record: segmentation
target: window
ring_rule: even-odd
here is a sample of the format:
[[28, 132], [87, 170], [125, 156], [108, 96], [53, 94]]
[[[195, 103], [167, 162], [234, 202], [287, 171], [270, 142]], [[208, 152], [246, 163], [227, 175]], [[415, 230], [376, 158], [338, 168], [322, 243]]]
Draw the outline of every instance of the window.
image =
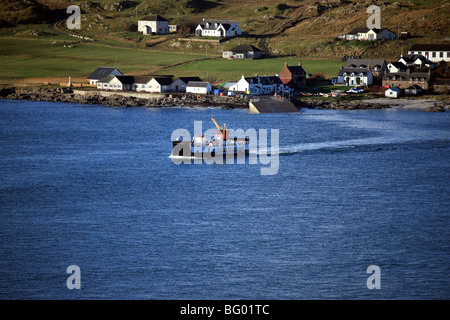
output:
[[436, 52], [432, 52], [432, 57], [435, 58], [436, 56]]
[[443, 52], [440, 52], [440, 58], [443, 58]]

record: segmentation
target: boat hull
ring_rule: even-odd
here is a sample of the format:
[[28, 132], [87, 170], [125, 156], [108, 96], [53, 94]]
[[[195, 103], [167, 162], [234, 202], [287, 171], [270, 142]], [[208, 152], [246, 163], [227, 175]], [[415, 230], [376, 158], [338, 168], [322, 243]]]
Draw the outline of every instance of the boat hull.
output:
[[196, 145], [191, 141], [173, 141], [172, 156], [185, 157], [189, 157], [210, 158], [218, 156], [222, 156], [224, 157], [232, 155], [236, 157], [239, 156], [244, 156], [249, 154], [249, 143], [241, 144], [231, 143], [227, 144], [225, 143], [222, 145]]

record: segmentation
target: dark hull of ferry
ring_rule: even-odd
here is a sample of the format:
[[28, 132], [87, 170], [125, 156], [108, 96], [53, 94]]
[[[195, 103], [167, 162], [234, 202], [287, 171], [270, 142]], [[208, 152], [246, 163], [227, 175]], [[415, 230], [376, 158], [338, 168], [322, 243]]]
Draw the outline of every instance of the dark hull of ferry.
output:
[[[193, 143], [190, 141], [173, 141], [172, 152], [172, 156], [185, 157], [199, 157], [203, 158], [210, 157], [216, 157], [216, 151], [210, 149], [216, 149], [217, 147], [213, 148], [207, 147], [193, 147]], [[220, 147], [224, 149], [219, 153], [225, 157], [229, 154], [234, 154], [234, 156], [249, 155], [249, 150], [247, 145], [244, 150], [237, 150], [234, 145], [230, 146], [230, 149], [226, 150], [226, 144], [225, 146]]]

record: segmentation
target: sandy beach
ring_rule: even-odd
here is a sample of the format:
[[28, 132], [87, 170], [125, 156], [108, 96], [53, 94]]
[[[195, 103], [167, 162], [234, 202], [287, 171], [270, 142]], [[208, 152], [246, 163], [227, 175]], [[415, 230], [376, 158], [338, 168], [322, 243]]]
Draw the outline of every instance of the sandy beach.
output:
[[398, 99], [382, 98], [376, 98], [374, 99], [367, 99], [361, 101], [368, 103], [387, 104], [391, 105], [391, 108], [394, 108], [408, 110], [424, 110], [430, 107], [434, 107], [438, 105], [443, 105], [447, 111], [450, 107], [450, 101], [442, 101], [430, 99], [414, 99], [402, 98]]

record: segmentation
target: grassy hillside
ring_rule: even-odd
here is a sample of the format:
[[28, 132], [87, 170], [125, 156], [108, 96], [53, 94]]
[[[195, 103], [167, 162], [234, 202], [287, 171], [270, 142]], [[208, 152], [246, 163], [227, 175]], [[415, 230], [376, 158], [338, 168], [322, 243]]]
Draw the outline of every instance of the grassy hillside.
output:
[[[376, 58], [395, 59], [415, 43], [440, 43], [449, 41], [450, 0], [412, 0], [402, 1], [386, 0], [382, 1], [314, 0], [197, 0], [95, 0], [91, 1], [45, 0], [40, 1], [0, 0], [0, 57], [3, 63], [0, 78], [15, 78], [53, 76], [83, 75], [97, 65], [117, 65], [123, 72], [138, 73], [157, 72], [161, 73], [186, 74], [193, 72], [219, 80], [229, 77], [235, 78], [243, 73], [278, 73], [286, 58], [292, 58], [293, 63], [301, 59], [307, 72], [335, 75], [340, 65], [339, 60], [344, 55], [359, 55]], [[368, 15], [365, 9], [372, 4], [380, 5], [382, 25], [394, 32], [407, 31], [413, 35], [410, 39], [380, 42], [356, 41], [336, 41], [336, 36], [344, 34], [356, 27], [365, 26]], [[192, 36], [192, 31], [202, 18], [219, 18], [236, 20], [248, 35], [218, 43], [202, 43], [178, 40], [179, 38]], [[243, 43], [251, 43], [263, 49], [274, 58], [269, 60], [243, 62], [215, 60], [174, 66], [179, 63], [204, 58], [220, 57], [221, 52]], [[138, 19], [149, 14], [159, 14], [178, 26], [178, 33], [158, 36], [144, 36], [136, 32]], [[67, 30], [65, 24], [66, 8], [72, 4], [79, 5], [82, 10], [81, 30]], [[85, 36], [95, 39], [95, 43], [84, 43], [64, 33]], [[47, 26], [59, 16], [59, 21], [53, 30]], [[318, 63], [317, 59], [327, 61]]]

